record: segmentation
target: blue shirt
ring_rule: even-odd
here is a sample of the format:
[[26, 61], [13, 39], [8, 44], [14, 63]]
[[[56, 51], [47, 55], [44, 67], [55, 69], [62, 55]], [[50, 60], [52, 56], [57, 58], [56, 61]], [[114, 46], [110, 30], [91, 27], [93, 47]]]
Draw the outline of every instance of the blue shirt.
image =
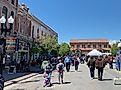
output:
[[64, 61], [64, 63], [71, 63], [71, 59], [68, 57], [66, 57]]

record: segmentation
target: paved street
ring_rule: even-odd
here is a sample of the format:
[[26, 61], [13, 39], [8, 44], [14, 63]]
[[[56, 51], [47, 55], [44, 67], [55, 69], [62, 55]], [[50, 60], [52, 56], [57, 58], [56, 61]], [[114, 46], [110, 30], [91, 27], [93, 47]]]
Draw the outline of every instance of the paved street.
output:
[[[91, 80], [91, 78], [89, 76], [88, 69], [86, 65], [80, 65], [79, 70], [78, 72], [74, 71], [74, 69], [72, 66], [71, 70], [72, 71], [68, 73], [66, 72], [65, 71], [64, 78], [64, 84], [58, 84], [57, 77], [57, 72], [54, 72], [52, 76], [52, 81], [53, 85], [54, 86], [50, 87], [43, 88], [43, 76], [41, 74], [37, 74], [36, 76], [30, 78], [19, 82], [9, 86], [5, 87], [5, 89], [3, 90], [121, 90], [121, 85], [113, 85], [113, 80], [111, 80], [115, 77], [121, 77], [121, 74], [120, 74], [113, 70], [110, 70], [106, 68], [104, 74], [104, 78], [103, 76], [104, 80], [102, 81], [98, 81], [97, 79]], [[96, 76], [97, 78], [97, 75]]]

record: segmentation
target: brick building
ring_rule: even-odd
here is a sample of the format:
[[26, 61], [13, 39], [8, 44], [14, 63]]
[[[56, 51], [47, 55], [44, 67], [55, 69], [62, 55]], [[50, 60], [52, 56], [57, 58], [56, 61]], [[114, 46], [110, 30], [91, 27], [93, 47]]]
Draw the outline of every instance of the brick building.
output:
[[[5, 52], [4, 52], [6, 56], [9, 55], [10, 55], [11, 58], [12, 56], [11, 60], [16, 60], [18, 64], [19, 62], [20, 64], [20, 60], [25, 59], [27, 61], [31, 60], [30, 59], [30, 50], [32, 47], [33, 40], [37, 41], [44, 38], [48, 35], [52, 35], [50, 36], [56, 35], [58, 38], [58, 34], [52, 29], [47, 25], [40, 20], [36, 17], [30, 14], [29, 12], [29, 8], [24, 4], [18, 5], [18, 0], [0, 0], [0, 19], [3, 16], [5, 16], [6, 20], [11, 16], [13, 17], [14, 21], [13, 25], [13, 29], [11, 30], [11, 34], [7, 36], [7, 38], [2, 35], [0, 35], [0, 53], [1, 54], [3, 55], [3, 53], [1, 53], [2, 50], [3, 52], [3, 45], [5, 50]], [[8, 22], [4, 23], [6, 24], [7, 28], [9, 28], [9, 26]], [[2, 40], [1, 42], [1, 38], [2, 38], [6, 41], [3, 42], [5, 43], [4, 45]], [[0, 31], [1, 34], [1, 29]], [[0, 27], [1, 28], [1, 24]]]
[[31, 46], [32, 46], [32, 41], [33, 41], [31, 37], [31, 25], [32, 17], [30, 13], [29, 12], [29, 8], [24, 4], [18, 6], [17, 21], [17, 28], [18, 26], [17, 31], [17, 38], [18, 40], [17, 41], [18, 45], [16, 45], [17, 49], [16, 50], [16, 58], [18, 61], [19, 62], [21, 60], [26, 59], [28, 62], [30, 59], [30, 54], [29, 54]]
[[86, 54], [91, 51], [91, 50], [96, 49], [104, 53], [109, 53], [110, 52], [110, 48], [109, 41], [106, 39], [72, 39], [70, 40], [71, 50], [75, 52], [75, 51], [79, 50], [80, 51], [84, 54]]

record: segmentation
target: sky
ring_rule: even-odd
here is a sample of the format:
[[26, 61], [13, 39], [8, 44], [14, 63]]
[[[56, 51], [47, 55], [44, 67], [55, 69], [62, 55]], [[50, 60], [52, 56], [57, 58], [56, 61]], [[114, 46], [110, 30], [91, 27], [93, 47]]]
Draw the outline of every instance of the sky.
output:
[[92, 39], [97, 38], [95, 39], [104, 38], [111, 40], [119, 40], [121, 37], [121, 0], [19, 0], [20, 3], [24, 3], [30, 8], [30, 12], [41, 20], [46, 24], [49, 26], [58, 33], [59, 37], [59, 41], [60, 43], [65, 42], [69, 42], [71, 38], [72, 39]]

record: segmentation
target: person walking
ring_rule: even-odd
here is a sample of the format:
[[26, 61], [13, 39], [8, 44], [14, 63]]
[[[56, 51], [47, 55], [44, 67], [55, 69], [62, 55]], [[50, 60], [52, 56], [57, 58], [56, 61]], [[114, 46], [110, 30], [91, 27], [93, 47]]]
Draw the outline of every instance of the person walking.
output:
[[95, 62], [95, 66], [98, 70], [98, 80], [102, 81], [103, 73], [103, 72], [105, 65], [104, 58], [103, 60], [102, 56], [99, 56]]
[[120, 56], [118, 53], [115, 59], [116, 61], [116, 68], [119, 72], [120, 70], [120, 59], [121, 61]]
[[70, 70], [71, 61], [69, 57], [69, 56], [68, 54], [65, 58], [64, 62], [66, 67], [67, 72], [71, 71]]
[[90, 75], [93, 80], [95, 77], [95, 58], [93, 57], [91, 57], [87, 63], [88, 66], [90, 71]]
[[108, 60], [109, 66], [110, 67], [108, 68], [113, 69], [113, 56], [109, 56], [109, 62]]
[[78, 71], [79, 62], [80, 60], [78, 56], [74, 59], [75, 65], [75, 70]]
[[63, 65], [62, 60], [59, 60], [59, 63], [57, 65], [58, 77], [59, 85], [61, 80], [62, 85], [63, 83], [63, 77], [64, 67], [64, 63]]

